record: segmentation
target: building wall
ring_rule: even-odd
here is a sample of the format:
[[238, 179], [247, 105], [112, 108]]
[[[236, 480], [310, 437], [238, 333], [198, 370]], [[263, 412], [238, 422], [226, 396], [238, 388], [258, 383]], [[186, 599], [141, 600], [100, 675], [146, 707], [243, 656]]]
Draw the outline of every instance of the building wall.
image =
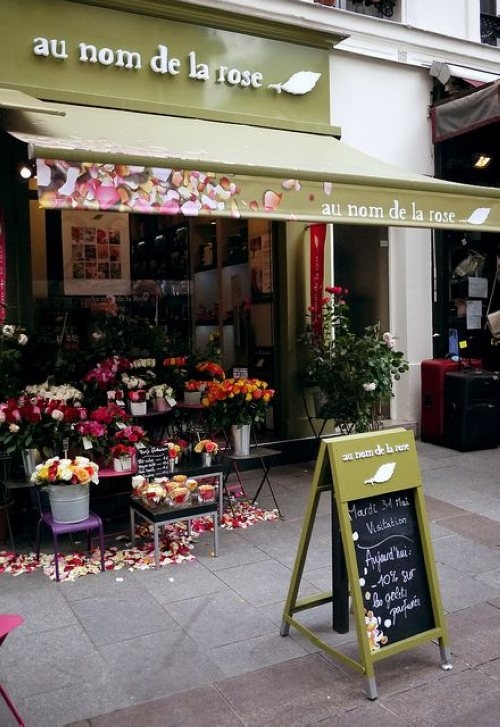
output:
[[410, 26], [439, 33], [456, 38], [461, 38], [475, 41], [479, 41], [479, 0], [438, 0], [419, 0], [415, 2], [406, 2], [406, 17], [404, 22]]
[[[498, 73], [498, 50], [479, 45], [480, 0], [400, 0], [401, 24], [323, 8], [305, 8], [306, 2], [288, 2], [291, 21], [301, 11], [311, 24], [318, 20], [350, 35], [332, 50], [331, 67], [331, 122], [342, 129], [342, 141], [388, 162], [425, 174], [433, 175], [434, 163], [429, 115], [432, 87], [429, 69], [433, 59]], [[410, 370], [396, 387], [391, 412], [394, 419], [418, 421], [420, 417], [420, 365], [422, 360], [432, 357], [432, 231], [390, 228], [389, 235], [390, 326], [410, 362]], [[277, 12], [284, 12], [284, 2], [273, 4]], [[260, 9], [260, 0], [250, 4]]]

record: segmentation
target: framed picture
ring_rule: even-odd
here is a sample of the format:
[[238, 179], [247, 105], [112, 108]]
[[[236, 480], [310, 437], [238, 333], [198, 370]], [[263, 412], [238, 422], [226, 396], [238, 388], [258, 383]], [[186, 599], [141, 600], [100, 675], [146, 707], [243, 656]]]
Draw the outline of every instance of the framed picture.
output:
[[80, 211], [62, 211], [63, 264], [64, 268], [64, 293], [68, 295], [129, 295], [131, 290], [130, 269], [129, 217], [127, 213], [115, 213]]

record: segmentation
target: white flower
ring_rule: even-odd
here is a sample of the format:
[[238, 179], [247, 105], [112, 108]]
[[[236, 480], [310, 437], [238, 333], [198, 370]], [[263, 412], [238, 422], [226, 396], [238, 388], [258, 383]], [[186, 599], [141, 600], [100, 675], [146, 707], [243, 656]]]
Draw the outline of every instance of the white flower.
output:
[[11, 338], [14, 336], [15, 330], [15, 326], [7, 324], [5, 324], [2, 329], [2, 334], [7, 338]]
[[24, 346], [26, 345], [28, 341], [28, 337], [26, 334], [22, 333], [18, 335], [18, 341], [19, 345]]
[[59, 422], [63, 420], [64, 418], [64, 414], [61, 410], [57, 409], [53, 409], [51, 413], [51, 418]]
[[393, 349], [395, 347], [396, 343], [394, 339], [392, 338], [387, 341], [386, 340], [386, 344], [389, 349]]
[[134, 489], [136, 489], [140, 487], [145, 484], [146, 480], [144, 476], [140, 475], [135, 475], [134, 477], [133, 475], [131, 482], [133, 490]]
[[393, 339], [393, 337], [391, 333], [389, 332], [385, 332], [382, 337], [382, 340], [387, 343], [388, 341]]
[[376, 382], [369, 382], [371, 383], [367, 383], [363, 384], [363, 388], [366, 392], [370, 392], [375, 390], [377, 386]]
[[12, 422], [9, 426], [9, 432], [14, 433], [18, 433], [20, 429], [20, 428], [17, 424], [13, 423]]
[[153, 398], [167, 398], [172, 397], [173, 393], [173, 388], [165, 384], [158, 384], [150, 387], [148, 394]]
[[146, 382], [142, 378], [135, 376], [130, 376], [124, 372], [122, 375], [122, 381], [126, 386], [130, 390], [145, 388]]

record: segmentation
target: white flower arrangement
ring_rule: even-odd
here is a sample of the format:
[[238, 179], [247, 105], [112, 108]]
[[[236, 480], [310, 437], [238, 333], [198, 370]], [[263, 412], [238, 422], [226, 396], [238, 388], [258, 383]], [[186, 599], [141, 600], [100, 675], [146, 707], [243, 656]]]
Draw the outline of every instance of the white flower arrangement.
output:
[[6, 339], [16, 339], [16, 342], [21, 346], [25, 346], [28, 341], [28, 337], [23, 331], [20, 327], [10, 324], [4, 324], [1, 330], [2, 336]]
[[126, 373], [122, 373], [121, 376], [122, 383], [125, 385], [128, 390], [142, 389], [146, 388], [147, 385], [145, 380], [138, 376], [130, 376]]
[[151, 398], [173, 398], [173, 388], [167, 384], [163, 383], [161, 384], [157, 384], [149, 388], [148, 392]]
[[31, 476], [31, 482], [38, 485], [59, 484], [65, 484], [69, 485], [76, 484], [99, 483], [99, 468], [96, 463], [82, 456], [78, 456], [73, 459], [55, 457], [48, 459], [37, 466]]
[[156, 358], [139, 358], [141, 359], [136, 359], [131, 362], [131, 368], [134, 369], [138, 368], [145, 369], [150, 369], [155, 368], [156, 364]]
[[30, 396], [40, 397], [47, 401], [60, 401], [64, 402], [73, 401], [81, 401], [83, 398], [83, 393], [68, 383], [56, 386], [50, 385], [47, 381], [37, 385], [29, 385], [25, 387], [25, 393]]

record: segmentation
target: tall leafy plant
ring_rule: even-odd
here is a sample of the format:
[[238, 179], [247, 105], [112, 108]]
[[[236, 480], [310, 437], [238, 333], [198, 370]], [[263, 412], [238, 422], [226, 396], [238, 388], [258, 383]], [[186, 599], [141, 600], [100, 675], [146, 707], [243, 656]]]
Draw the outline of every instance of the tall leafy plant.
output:
[[341, 434], [364, 432], [378, 428], [381, 417], [382, 403], [393, 395], [393, 385], [409, 367], [403, 352], [396, 349], [395, 340], [390, 332], [382, 333], [379, 323], [366, 327], [360, 335], [352, 329], [347, 299], [348, 289], [338, 286], [325, 288], [326, 294], [319, 309], [309, 309], [305, 325], [305, 332], [298, 338], [304, 349], [305, 372], [309, 381], [317, 385], [324, 396], [321, 416], [334, 420]]

